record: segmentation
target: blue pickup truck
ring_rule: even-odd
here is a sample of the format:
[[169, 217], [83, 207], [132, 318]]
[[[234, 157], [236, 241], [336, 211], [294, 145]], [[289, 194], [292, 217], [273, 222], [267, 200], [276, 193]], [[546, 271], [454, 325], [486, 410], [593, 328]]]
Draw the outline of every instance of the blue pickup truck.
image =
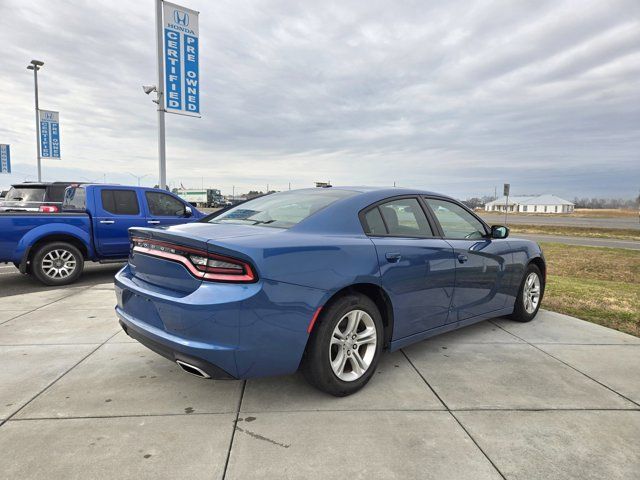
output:
[[76, 281], [82, 273], [84, 261], [107, 263], [125, 261], [129, 253], [128, 228], [133, 227], [161, 227], [200, 220], [205, 215], [174, 194], [158, 189], [113, 185], [76, 185], [66, 189], [61, 213], [0, 213], [0, 262], [13, 263], [22, 273], [32, 275], [46, 285], [64, 285]]

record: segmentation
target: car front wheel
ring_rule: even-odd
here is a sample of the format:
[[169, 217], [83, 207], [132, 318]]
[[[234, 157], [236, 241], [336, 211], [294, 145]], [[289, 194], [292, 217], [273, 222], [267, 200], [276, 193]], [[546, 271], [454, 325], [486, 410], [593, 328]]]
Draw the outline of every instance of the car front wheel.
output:
[[381, 316], [374, 302], [364, 295], [355, 294], [342, 297], [331, 303], [322, 313], [312, 333], [302, 366], [302, 370], [307, 380], [319, 389], [335, 396], [346, 396], [358, 391], [369, 381], [375, 372], [383, 344], [383, 328]]
[[523, 322], [527, 322], [533, 319], [539, 310], [544, 291], [544, 281], [539, 268], [533, 264], [529, 264], [526, 270], [516, 300], [513, 313], [510, 318], [517, 321]]

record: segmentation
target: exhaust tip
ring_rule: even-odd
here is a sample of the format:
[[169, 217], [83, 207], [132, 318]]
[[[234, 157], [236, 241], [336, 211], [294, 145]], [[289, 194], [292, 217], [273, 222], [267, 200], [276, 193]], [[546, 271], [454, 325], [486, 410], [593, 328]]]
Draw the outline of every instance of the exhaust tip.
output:
[[193, 365], [187, 363], [180, 360], [176, 360], [176, 362], [181, 368], [185, 372], [196, 376], [201, 378], [210, 379], [210, 375], [201, 369]]

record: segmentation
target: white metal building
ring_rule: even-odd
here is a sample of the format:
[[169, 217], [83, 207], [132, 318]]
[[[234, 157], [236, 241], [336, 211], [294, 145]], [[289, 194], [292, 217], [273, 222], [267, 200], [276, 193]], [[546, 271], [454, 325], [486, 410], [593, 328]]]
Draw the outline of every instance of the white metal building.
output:
[[504, 196], [493, 201], [489, 202], [485, 205], [485, 211], [492, 212], [492, 211], [499, 212], [540, 213], [554, 214], [555, 213], [573, 213], [575, 204], [554, 195], [545, 194], [537, 196], [509, 196], [507, 205], [507, 200]]

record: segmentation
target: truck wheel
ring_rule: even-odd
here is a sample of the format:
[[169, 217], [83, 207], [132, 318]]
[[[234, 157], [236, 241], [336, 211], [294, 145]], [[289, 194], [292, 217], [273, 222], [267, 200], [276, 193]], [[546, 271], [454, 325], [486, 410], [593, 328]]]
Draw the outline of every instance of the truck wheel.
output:
[[46, 285], [57, 286], [69, 284], [75, 282], [82, 273], [84, 260], [80, 251], [74, 246], [68, 243], [62, 242], [53, 242], [45, 245], [39, 248], [33, 256], [31, 272], [38, 280]]

